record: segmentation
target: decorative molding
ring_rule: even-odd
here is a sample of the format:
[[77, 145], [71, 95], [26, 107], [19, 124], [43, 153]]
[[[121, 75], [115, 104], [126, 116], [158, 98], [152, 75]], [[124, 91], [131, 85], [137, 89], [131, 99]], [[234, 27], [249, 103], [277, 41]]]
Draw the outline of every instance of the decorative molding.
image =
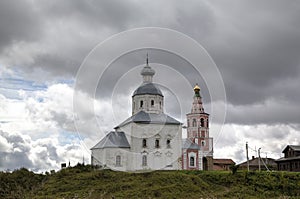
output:
[[170, 157], [174, 154], [170, 151], [169, 151], [164, 154], [168, 157]]

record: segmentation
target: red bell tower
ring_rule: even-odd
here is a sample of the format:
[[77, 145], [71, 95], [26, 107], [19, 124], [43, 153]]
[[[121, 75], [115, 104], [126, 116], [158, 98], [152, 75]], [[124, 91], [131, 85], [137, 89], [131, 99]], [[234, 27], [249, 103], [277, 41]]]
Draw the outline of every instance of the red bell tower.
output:
[[186, 115], [187, 117], [187, 137], [191, 142], [191, 143], [195, 144], [199, 146], [199, 153], [197, 162], [199, 162], [199, 170], [212, 170], [213, 168], [213, 138], [209, 136], [209, 114], [205, 112], [203, 106], [202, 102], [202, 98], [200, 94], [200, 88], [197, 84], [194, 88], [194, 94], [192, 107], [191, 112]]

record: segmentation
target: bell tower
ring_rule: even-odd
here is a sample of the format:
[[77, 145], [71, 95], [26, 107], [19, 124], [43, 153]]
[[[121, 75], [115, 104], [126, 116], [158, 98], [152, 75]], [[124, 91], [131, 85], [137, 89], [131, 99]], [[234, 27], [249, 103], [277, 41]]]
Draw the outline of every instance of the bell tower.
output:
[[204, 111], [204, 109], [200, 92], [200, 87], [196, 84], [194, 88], [194, 93], [192, 107], [191, 112], [186, 115], [187, 117], [187, 138], [193, 143], [198, 145], [200, 149], [200, 153], [199, 158], [203, 157], [202, 158], [202, 162], [203, 170], [212, 170], [213, 162], [213, 139], [209, 134], [209, 114]]

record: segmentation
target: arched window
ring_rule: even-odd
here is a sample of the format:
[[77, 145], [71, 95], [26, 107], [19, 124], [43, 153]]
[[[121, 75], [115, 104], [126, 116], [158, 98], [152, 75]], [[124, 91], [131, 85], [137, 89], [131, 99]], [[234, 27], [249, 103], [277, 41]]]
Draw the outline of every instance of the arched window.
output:
[[147, 141], [148, 140], [144, 139], [143, 138], [142, 143], [143, 148], [147, 147]]
[[143, 106], [143, 101], [141, 99], [140, 104], [140, 108], [144, 107]]
[[207, 128], [209, 128], [209, 120], [207, 118], [207, 122], [206, 125], [207, 123]]
[[204, 119], [202, 117], [200, 120], [201, 127], [204, 127]]
[[159, 139], [156, 139], [155, 142], [155, 148], [159, 148], [160, 147], [159, 144]]
[[166, 142], [167, 148], [170, 148], [171, 147], [170, 143], [171, 145], [171, 140], [169, 139], [168, 138]]
[[194, 156], [191, 156], [190, 159], [190, 166], [193, 167], [195, 166], [195, 160]]
[[122, 156], [118, 155], [116, 157], [116, 166], [121, 166], [121, 157]]
[[144, 155], [142, 157], [142, 166], [147, 166], [147, 157], [148, 156]]
[[151, 105], [153, 108], [154, 104], [154, 100], [151, 100]]
[[196, 121], [196, 119], [193, 119], [193, 121], [192, 126], [195, 127], [197, 126]]
[[162, 107], [162, 102], [161, 101], [159, 102], [160, 108], [161, 110]]

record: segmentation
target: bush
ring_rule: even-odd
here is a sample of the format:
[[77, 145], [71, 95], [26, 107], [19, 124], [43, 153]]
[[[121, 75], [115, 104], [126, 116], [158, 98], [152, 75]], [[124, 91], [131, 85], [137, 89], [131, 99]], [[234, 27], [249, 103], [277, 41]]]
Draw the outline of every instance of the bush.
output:
[[229, 167], [233, 175], [236, 173], [239, 167], [239, 165], [231, 164], [233, 165], [229, 165], [231, 166]]

